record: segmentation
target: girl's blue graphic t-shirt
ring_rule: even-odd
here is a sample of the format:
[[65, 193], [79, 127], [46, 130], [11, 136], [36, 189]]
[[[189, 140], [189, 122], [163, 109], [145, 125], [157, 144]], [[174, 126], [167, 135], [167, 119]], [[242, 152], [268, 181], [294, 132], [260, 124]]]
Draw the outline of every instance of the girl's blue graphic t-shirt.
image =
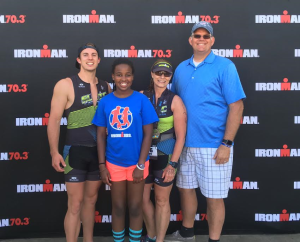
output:
[[[106, 160], [113, 164], [124, 167], [128, 167], [134, 165], [136, 165], [139, 159], [143, 137], [143, 125], [147, 125], [159, 121], [157, 115], [153, 106], [146, 96], [138, 92], [134, 91], [128, 98], [118, 98], [112, 93], [102, 98], [98, 105], [94, 118], [92, 122], [95, 126], [107, 127], [108, 133], [106, 147]], [[147, 158], [148, 161], [149, 156]]]

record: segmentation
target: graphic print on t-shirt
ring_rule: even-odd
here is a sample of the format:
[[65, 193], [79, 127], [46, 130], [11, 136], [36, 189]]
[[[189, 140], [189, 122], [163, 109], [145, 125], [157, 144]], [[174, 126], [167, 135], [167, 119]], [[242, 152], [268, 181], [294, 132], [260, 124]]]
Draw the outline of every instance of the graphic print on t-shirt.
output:
[[133, 116], [129, 108], [130, 107], [126, 107], [116, 106], [116, 108], [112, 110], [109, 116], [109, 122], [112, 128], [116, 130], [125, 130], [130, 127], [133, 121]]

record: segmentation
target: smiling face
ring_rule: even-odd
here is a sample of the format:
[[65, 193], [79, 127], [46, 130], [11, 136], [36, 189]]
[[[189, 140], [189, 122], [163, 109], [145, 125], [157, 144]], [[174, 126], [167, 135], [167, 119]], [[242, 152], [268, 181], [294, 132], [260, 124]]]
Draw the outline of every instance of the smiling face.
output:
[[133, 81], [134, 75], [133, 75], [131, 67], [127, 64], [120, 64], [115, 66], [114, 71], [112, 75], [112, 79], [114, 80], [116, 87], [116, 91], [121, 92], [130, 92], [131, 90], [131, 86]]
[[[164, 71], [155, 72], [158, 73], [157, 74], [156, 74], [153, 72], [151, 72], [152, 80], [153, 78], [154, 88], [163, 88], [165, 89], [169, 83], [172, 77], [172, 75], [168, 77], [167, 77], [163, 74], [161, 74], [166, 72]], [[158, 75], [157, 75], [158, 74], [160, 74]]]
[[89, 71], [94, 71], [97, 67], [100, 61], [100, 57], [98, 55], [97, 51], [94, 49], [90, 48], [86, 48], [80, 53], [80, 57], [77, 58], [77, 61], [80, 65], [82, 70], [83, 69]]
[[[213, 36], [208, 39], [204, 39], [203, 36], [204, 35], [209, 35], [209, 33], [206, 29], [202, 28], [200, 28], [196, 30], [191, 37], [189, 37], [189, 42], [192, 47], [194, 51], [194, 54], [208, 55], [210, 52], [213, 45], [215, 41], [215, 39]], [[195, 38], [193, 35], [201, 35], [201, 38], [199, 39]]]

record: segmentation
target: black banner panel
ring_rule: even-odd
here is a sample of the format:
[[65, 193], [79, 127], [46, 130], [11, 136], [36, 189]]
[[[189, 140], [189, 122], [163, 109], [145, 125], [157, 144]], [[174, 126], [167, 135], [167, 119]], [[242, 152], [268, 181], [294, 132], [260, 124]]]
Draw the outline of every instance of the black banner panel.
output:
[[[215, 54], [228, 58], [235, 63], [246, 95], [244, 115], [235, 142], [233, 171], [229, 195], [226, 201], [226, 217], [223, 234], [244, 233], [300, 233], [300, 143], [298, 139], [300, 132], [300, 0], [187, 0], [127, 0], [63, 0], [42, 1], [38, 0], [0, 0], [0, 6], [1, 58], [0, 73], [0, 108], [1, 118], [0, 135], [0, 175], [1, 179], [0, 194], [0, 238], [64, 236], [63, 222], [67, 206], [67, 198], [63, 175], [52, 168], [46, 131], [49, 117], [51, 99], [56, 82], [79, 72], [74, 66], [78, 47], [87, 42], [94, 42], [100, 50], [101, 61], [97, 70], [98, 77], [111, 83], [111, 63], [118, 57], [129, 57], [133, 62], [136, 69], [133, 86], [135, 90], [147, 89], [150, 79], [150, 67], [157, 58], [167, 58], [175, 66], [192, 55], [192, 49], [188, 42], [192, 25], [202, 19], [212, 24], [216, 41], [212, 49]], [[95, 222], [95, 235], [111, 235], [111, 201], [109, 187], [102, 185], [96, 207]], [[171, 214], [168, 234], [180, 227], [182, 218], [178, 189], [174, 186], [171, 195]], [[195, 221], [195, 234], [208, 234], [205, 198], [198, 192], [199, 205]], [[60, 152], [64, 144], [67, 120], [64, 116], [61, 121]]]

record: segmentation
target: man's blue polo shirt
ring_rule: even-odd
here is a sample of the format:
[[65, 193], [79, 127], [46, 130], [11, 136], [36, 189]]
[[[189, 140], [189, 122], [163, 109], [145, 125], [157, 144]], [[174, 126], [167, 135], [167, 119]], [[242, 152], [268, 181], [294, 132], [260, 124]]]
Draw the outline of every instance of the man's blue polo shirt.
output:
[[195, 67], [193, 60], [193, 56], [189, 59], [183, 62], [177, 67], [173, 77], [171, 90], [182, 98], [187, 110], [187, 124], [186, 147], [204, 147], [217, 148], [221, 143], [224, 136], [229, 108], [228, 105], [246, 97], [244, 92], [235, 66], [231, 60], [216, 55], [211, 52], [202, 63]]

